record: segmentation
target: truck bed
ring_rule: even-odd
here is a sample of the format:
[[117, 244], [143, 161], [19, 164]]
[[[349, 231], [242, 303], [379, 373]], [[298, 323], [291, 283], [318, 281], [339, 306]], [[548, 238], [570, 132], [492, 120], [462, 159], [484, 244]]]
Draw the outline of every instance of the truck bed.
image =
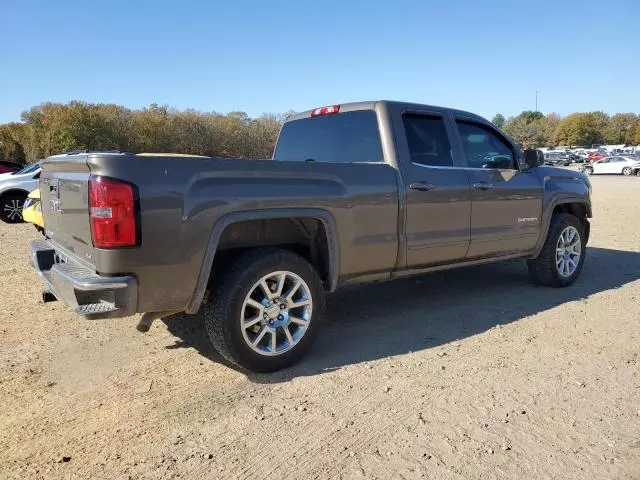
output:
[[[395, 266], [398, 248], [398, 172], [385, 163], [328, 163], [171, 156], [147, 156], [119, 153], [89, 153], [49, 157], [44, 160], [41, 178], [43, 211], [47, 235], [56, 249], [88, 269], [107, 276], [131, 275], [138, 283], [137, 311], [184, 310], [191, 300], [214, 226], [228, 215], [246, 212], [272, 212], [294, 209], [323, 210], [335, 223], [339, 246], [338, 273], [341, 281], [366, 272], [389, 271]], [[135, 185], [139, 199], [140, 245], [121, 249], [94, 248], [91, 238], [88, 198], [88, 182], [91, 175], [125, 180]]]

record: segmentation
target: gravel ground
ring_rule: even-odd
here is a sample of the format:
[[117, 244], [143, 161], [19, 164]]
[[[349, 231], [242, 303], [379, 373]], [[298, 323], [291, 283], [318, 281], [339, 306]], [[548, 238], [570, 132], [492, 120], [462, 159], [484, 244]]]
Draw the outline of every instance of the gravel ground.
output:
[[327, 325], [309, 356], [297, 367], [272, 375], [246, 375], [223, 365], [210, 346], [199, 318], [176, 316], [155, 323], [146, 335], [134, 330], [138, 317], [90, 322], [74, 315], [60, 303], [40, 304], [40, 282], [27, 264], [28, 240], [38, 236], [30, 225], [0, 225], [2, 295], [0, 313], [0, 478], [179, 478], [369, 478], [490, 479], [494, 478], [569, 479], [639, 479], [640, 470], [640, 178], [594, 177], [594, 218], [585, 269], [575, 286], [559, 290], [532, 285], [521, 261], [486, 266], [340, 291], [328, 300]]

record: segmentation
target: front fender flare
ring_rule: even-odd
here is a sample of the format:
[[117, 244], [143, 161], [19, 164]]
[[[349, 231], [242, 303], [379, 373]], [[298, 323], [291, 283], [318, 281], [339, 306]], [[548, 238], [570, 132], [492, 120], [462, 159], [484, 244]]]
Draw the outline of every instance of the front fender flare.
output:
[[305, 217], [317, 219], [323, 222], [328, 249], [329, 265], [329, 274], [328, 291], [334, 291], [337, 287], [339, 267], [339, 253], [337, 231], [334, 217], [328, 211], [320, 209], [275, 209], [271, 210], [261, 210], [237, 212], [228, 214], [220, 218], [214, 225], [208, 241], [202, 265], [198, 277], [194, 294], [185, 311], [188, 315], [197, 313], [203, 300], [208, 284], [217, 248], [221, 237], [225, 229], [231, 224], [243, 221], [265, 219]]
[[580, 196], [563, 196], [552, 200], [547, 206], [541, 222], [541, 233], [535, 247], [534, 252], [529, 258], [536, 258], [540, 253], [545, 243], [550, 225], [554, 210], [558, 205], [576, 203], [584, 205], [586, 214], [589, 219], [592, 215], [591, 206], [590, 201], [586, 201], [584, 197]]

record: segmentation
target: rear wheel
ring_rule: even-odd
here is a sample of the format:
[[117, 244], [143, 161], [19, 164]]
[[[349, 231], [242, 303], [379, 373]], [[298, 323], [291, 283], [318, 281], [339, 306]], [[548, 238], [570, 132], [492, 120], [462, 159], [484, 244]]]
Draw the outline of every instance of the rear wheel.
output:
[[588, 175], [593, 175], [594, 171], [593, 167], [589, 166], [584, 168], [584, 172]]
[[530, 274], [537, 281], [542, 284], [555, 287], [565, 287], [572, 284], [579, 275], [583, 267], [586, 251], [586, 239], [583, 226], [577, 217], [569, 214], [555, 214], [552, 218], [550, 227], [542, 249], [538, 257], [527, 261]]
[[285, 368], [297, 362], [309, 349], [319, 330], [324, 306], [324, 294], [320, 280], [314, 268], [303, 258], [287, 250], [275, 249], [257, 249], [244, 255], [230, 267], [221, 283], [213, 291], [212, 299], [203, 306], [207, 331], [215, 349], [226, 359], [235, 365], [254, 372], [270, 372]]
[[626, 176], [627, 176], [631, 175], [632, 171], [631, 167], [625, 167], [624, 169], [623, 167], [622, 174]]
[[26, 199], [26, 194], [14, 193], [3, 196], [0, 202], [0, 220], [6, 223], [19, 223], [23, 222], [22, 210], [24, 202]]

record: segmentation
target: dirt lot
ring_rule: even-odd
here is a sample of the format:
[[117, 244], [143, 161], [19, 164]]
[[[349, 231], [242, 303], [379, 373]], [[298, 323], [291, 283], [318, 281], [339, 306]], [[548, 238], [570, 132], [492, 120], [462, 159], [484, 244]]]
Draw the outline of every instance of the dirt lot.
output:
[[294, 369], [273, 375], [244, 375], [222, 364], [210, 347], [202, 324], [194, 317], [175, 317], [156, 322], [147, 335], [135, 331], [136, 318], [92, 322], [72, 315], [63, 305], [39, 303], [41, 285], [27, 263], [28, 239], [37, 237], [30, 225], [0, 225], [2, 295], [0, 307], [0, 478], [254, 478], [408, 478], [639, 479], [640, 467], [640, 178], [594, 178], [595, 209], [587, 261], [581, 279], [569, 289], [557, 290], [532, 285], [521, 261], [344, 290], [328, 299], [328, 324], [309, 357]]

